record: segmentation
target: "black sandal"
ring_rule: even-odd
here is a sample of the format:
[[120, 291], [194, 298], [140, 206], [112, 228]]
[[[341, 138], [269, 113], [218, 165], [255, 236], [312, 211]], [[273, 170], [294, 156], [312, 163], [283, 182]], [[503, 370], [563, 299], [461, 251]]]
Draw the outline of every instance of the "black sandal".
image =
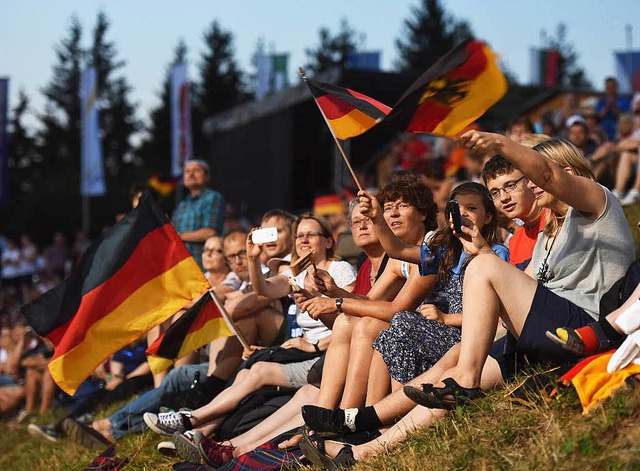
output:
[[331, 471], [338, 471], [350, 468], [355, 465], [356, 461], [354, 458], [351, 445], [345, 444], [338, 453], [334, 459], [326, 455], [325, 446], [325, 440], [316, 433], [311, 433], [312, 431], [305, 426], [302, 431], [302, 440], [299, 445], [301, 450], [306, 458], [316, 466]]
[[458, 407], [467, 405], [473, 401], [484, 396], [484, 392], [479, 388], [466, 388], [461, 386], [452, 378], [447, 378], [441, 381], [446, 386], [442, 387], [436, 387], [431, 384], [423, 384], [421, 389], [410, 386], [404, 386], [403, 391], [405, 395], [418, 404], [434, 409], [454, 410]]

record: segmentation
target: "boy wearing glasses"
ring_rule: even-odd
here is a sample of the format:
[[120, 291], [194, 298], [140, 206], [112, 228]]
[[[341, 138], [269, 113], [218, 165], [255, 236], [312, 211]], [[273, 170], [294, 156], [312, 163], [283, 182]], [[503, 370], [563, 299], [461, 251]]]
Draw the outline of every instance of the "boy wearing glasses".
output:
[[482, 176], [497, 209], [510, 219], [520, 219], [524, 224], [509, 240], [510, 263], [520, 269], [524, 271], [531, 259], [534, 247], [539, 233], [544, 227], [547, 222], [546, 211], [538, 207], [534, 194], [528, 186], [526, 177], [502, 156], [496, 155], [489, 160], [485, 165], [482, 172]]

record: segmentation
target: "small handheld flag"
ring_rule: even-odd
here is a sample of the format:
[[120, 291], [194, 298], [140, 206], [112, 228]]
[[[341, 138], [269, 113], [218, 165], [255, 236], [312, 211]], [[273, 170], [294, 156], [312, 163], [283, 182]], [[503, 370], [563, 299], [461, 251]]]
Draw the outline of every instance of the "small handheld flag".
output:
[[300, 68], [300, 74], [307, 84], [324, 119], [331, 132], [335, 142], [359, 190], [362, 188], [350, 164], [338, 139], [347, 139], [364, 133], [381, 121], [391, 110], [389, 107], [367, 96], [349, 89], [307, 79], [304, 69]]

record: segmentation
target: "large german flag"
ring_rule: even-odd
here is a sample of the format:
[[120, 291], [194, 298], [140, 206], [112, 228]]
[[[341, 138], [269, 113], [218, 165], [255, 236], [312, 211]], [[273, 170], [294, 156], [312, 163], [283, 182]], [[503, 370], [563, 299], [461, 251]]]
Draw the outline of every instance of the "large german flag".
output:
[[397, 103], [384, 121], [398, 128], [416, 133], [424, 133], [454, 137], [468, 125], [484, 114], [484, 112], [504, 96], [507, 90], [507, 81], [497, 65], [495, 55], [484, 42], [469, 40], [459, 45], [440, 59], [411, 85]]
[[391, 111], [389, 107], [367, 96], [352, 90], [320, 82], [316, 82], [309, 79], [305, 79], [317, 104], [334, 135], [339, 139], [346, 139], [357, 136], [367, 131], [379, 122]]
[[170, 367], [174, 361], [220, 337], [228, 337], [234, 335], [228, 326], [221, 310], [213, 300], [209, 293], [205, 293], [201, 298], [167, 329], [168, 330], [150, 346], [146, 350], [148, 362], [153, 373], [156, 374]]
[[102, 362], [114, 352], [135, 340], [150, 329], [166, 320], [181, 308], [211, 287], [163, 212], [155, 204], [146, 192], [140, 200], [138, 207], [109, 229], [102, 238], [90, 246], [78, 265], [64, 282], [25, 306], [21, 310], [35, 331], [53, 342], [56, 349], [49, 365], [53, 379], [65, 392], [72, 394], [84, 379]]

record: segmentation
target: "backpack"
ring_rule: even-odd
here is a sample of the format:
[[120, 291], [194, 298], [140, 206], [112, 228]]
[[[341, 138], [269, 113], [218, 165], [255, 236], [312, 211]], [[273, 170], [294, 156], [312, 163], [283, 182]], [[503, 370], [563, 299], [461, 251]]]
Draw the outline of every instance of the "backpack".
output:
[[602, 296], [599, 307], [601, 319], [622, 305], [631, 295], [635, 289], [640, 283], [640, 260], [635, 260], [630, 266], [624, 276], [614, 283], [612, 287]]

